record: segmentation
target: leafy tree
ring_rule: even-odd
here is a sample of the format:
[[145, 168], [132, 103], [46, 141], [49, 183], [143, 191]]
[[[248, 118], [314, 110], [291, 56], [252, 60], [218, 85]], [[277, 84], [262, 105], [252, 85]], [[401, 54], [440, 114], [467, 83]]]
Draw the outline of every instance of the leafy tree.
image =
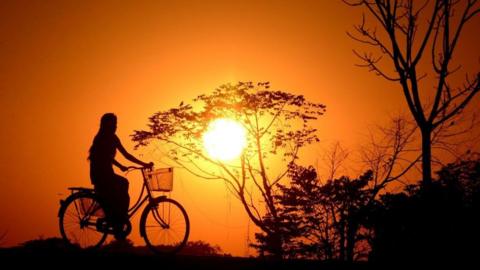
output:
[[291, 181], [288, 186], [281, 186], [281, 193], [278, 197], [281, 208], [280, 215], [283, 221], [285, 234], [288, 238], [285, 247], [290, 257], [300, 257], [315, 258], [325, 260], [347, 260], [351, 261], [367, 254], [359, 245], [363, 239], [361, 223], [371, 199], [371, 190], [368, 186], [372, 180], [372, 171], [368, 171], [356, 179], [351, 179], [345, 176], [329, 180], [323, 184], [318, 181], [316, 172], [313, 167], [307, 167], [295, 166], [290, 172]]
[[[194, 175], [207, 179], [216, 179], [224, 181], [229, 189], [240, 201], [253, 223], [272, 239], [278, 239], [271, 244], [274, 255], [282, 255], [282, 239], [277, 237], [281, 235], [277, 225], [281, 222], [278, 215], [278, 207], [275, 197], [279, 184], [285, 177], [290, 166], [296, 162], [301, 148], [319, 140], [311, 123], [324, 113], [325, 105], [309, 101], [302, 95], [297, 95], [278, 90], [271, 90], [269, 83], [238, 82], [240, 83], [222, 85], [209, 94], [203, 94], [194, 99], [191, 105], [181, 102], [178, 107], [155, 113], [149, 120], [148, 129], [135, 131], [132, 139], [140, 146], [146, 146], [152, 141], [161, 142], [171, 160]], [[242, 124], [247, 132], [247, 146], [237, 162], [225, 162], [211, 157], [205, 153], [202, 141], [202, 136], [210, 121], [219, 118], [231, 118]]]
[[[480, 90], [480, 71], [475, 71], [476, 75], [472, 77], [467, 74], [464, 82], [460, 83], [452, 76], [460, 67], [452, 67], [455, 50], [458, 46], [460, 38], [465, 27], [474, 17], [480, 13], [480, 6], [476, 0], [461, 1], [443, 0], [429, 1], [397, 0], [361, 0], [357, 1], [345, 1], [348, 5], [364, 7], [375, 26], [368, 26], [364, 16], [361, 24], [355, 26], [355, 34], [348, 33], [354, 40], [372, 47], [378, 51], [377, 56], [373, 53], [355, 53], [364, 63], [358, 66], [364, 67], [387, 80], [399, 83], [409, 109], [420, 131], [422, 140], [422, 164], [423, 182], [427, 187], [432, 181], [432, 136], [438, 129], [451, 129], [465, 108]], [[382, 65], [381, 58], [387, 58], [388, 65]], [[420, 81], [428, 76], [432, 76], [428, 80]], [[389, 68], [393, 68], [393, 73], [389, 72]]]

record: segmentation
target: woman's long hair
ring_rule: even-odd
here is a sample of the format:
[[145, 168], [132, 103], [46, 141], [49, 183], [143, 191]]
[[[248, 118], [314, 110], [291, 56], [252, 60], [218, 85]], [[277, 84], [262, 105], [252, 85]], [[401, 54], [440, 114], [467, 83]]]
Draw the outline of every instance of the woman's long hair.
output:
[[100, 123], [100, 127], [99, 130], [94, 138], [93, 142], [89, 150], [89, 155], [88, 160], [92, 160], [93, 159], [91, 158], [96, 156], [98, 151], [102, 151], [101, 147], [99, 147], [101, 141], [110, 140], [112, 140], [114, 135], [115, 135], [117, 119], [116, 115], [113, 113], [107, 113], [102, 116]]

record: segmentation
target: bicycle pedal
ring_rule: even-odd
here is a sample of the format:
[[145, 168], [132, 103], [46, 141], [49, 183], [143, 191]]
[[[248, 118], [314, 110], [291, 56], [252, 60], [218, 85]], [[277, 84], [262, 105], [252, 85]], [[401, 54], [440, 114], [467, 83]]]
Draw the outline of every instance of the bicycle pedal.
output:
[[97, 219], [96, 227], [97, 231], [107, 233], [113, 233], [113, 229], [106, 220], [100, 219], [98, 221]]

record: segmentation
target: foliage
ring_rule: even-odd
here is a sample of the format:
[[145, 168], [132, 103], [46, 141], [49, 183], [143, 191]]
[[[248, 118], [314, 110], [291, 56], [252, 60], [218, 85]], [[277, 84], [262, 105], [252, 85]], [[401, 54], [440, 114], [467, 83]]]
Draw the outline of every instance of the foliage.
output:
[[185, 255], [206, 256], [230, 256], [232, 255], [223, 253], [222, 249], [217, 245], [213, 245], [204, 241], [200, 240], [196, 241], [189, 241], [185, 247], [184, 247], [180, 253], [181, 254]]
[[[269, 90], [269, 83], [240, 82], [234, 85], [226, 84], [221, 86], [208, 95], [203, 94], [194, 99], [192, 105], [181, 102], [178, 107], [155, 113], [149, 120], [149, 130], [136, 130], [132, 137], [138, 146], [145, 146], [153, 139], [163, 141], [177, 146], [177, 149], [170, 152], [172, 158], [178, 159], [188, 156], [214, 162], [211, 158], [204, 155], [201, 137], [211, 120], [228, 117], [236, 120], [243, 124], [250, 136], [250, 143], [246, 152], [250, 155], [256, 155], [258, 148], [255, 142], [257, 137], [269, 143], [269, 150], [262, 153], [265, 158], [270, 154], [275, 154], [278, 148], [288, 148], [288, 143], [294, 142], [298, 146], [285, 152], [284, 156], [294, 156], [296, 148], [318, 141], [315, 129], [308, 125], [310, 121], [315, 119], [324, 113], [325, 109], [324, 105], [307, 101], [303, 95], [296, 95], [281, 91]], [[186, 142], [185, 146], [179, 144], [182, 139]]]
[[[372, 178], [372, 171], [368, 171], [356, 179], [351, 179], [345, 176], [336, 179], [332, 179], [323, 184], [319, 182], [314, 168], [291, 165], [289, 173], [290, 181], [289, 185], [281, 185], [281, 193], [276, 197], [280, 206], [279, 214], [282, 229], [283, 247], [288, 257], [295, 258], [313, 258], [325, 260], [348, 260], [359, 259], [367, 254], [361, 246], [365, 237], [362, 233], [361, 223], [372, 200], [372, 190], [368, 188]], [[268, 235], [258, 233], [257, 238], [261, 244], [256, 246], [260, 251], [269, 252], [270, 245]]]
[[20, 244], [20, 246], [26, 249], [35, 250], [42, 250], [47, 251], [52, 250], [65, 249], [66, 247], [65, 242], [60, 238], [56, 237], [44, 238], [43, 236], [39, 236], [38, 238], [26, 241]]
[[420, 185], [408, 186], [403, 193], [395, 194], [386, 194], [381, 197], [366, 226], [374, 230], [374, 236], [371, 242], [372, 250], [369, 258], [373, 261], [393, 261], [397, 260], [410, 261], [452, 261], [456, 262], [475, 259], [475, 251], [480, 239], [480, 223], [477, 216], [480, 211], [480, 155], [474, 154], [447, 165], [438, 172], [438, 180], [434, 181], [431, 190], [422, 190]]

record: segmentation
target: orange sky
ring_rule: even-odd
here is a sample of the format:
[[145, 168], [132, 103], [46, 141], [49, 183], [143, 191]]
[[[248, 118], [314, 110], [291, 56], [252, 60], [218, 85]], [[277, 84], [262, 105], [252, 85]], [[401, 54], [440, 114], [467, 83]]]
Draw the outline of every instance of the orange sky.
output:
[[[176, 105], [183, 100], [187, 101], [224, 83], [244, 80], [255, 81], [271, 81], [272, 87], [291, 91], [327, 105], [327, 114], [319, 121], [322, 144], [311, 148], [310, 155], [320, 154], [321, 148], [338, 139], [350, 148], [358, 145], [370, 124], [384, 122], [390, 114], [406, 107], [399, 87], [353, 65], [358, 62], [351, 50], [359, 46], [344, 33], [361, 20], [361, 11], [346, 6], [339, 1], [129, 1], [74, 1], [0, 1], [0, 141], [2, 152], [0, 166], [0, 231], [8, 230], [7, 246], [41, 236], [59, 236], [57, 218], [58, 200], [66, 196], [68, 186], [89, 186], [87, 152], [98, 127], [99, 117], [106, 112], [115, 112], [119, 118], [118, 134], [124, 145], [136, 155], [129, 137], [134, 129], [144, 128], [148, 117], [155, 112]], [[183, 204], [189, 213], [192, 225], [191, 240], [201, 240], [220, 245], [224, 251], [241, 256], [253, 253], [246, 248], [247, 232], [255, 230], [235, 198], [226, 192], [223, 183], [201, 181], [181, 172], [176, 179], [173, 196]], [[478, 70], [480, 60], [478, 51], [480, 18], [476, 18], [465, 31], [459, 56], [467, 70]], [[133, 201], [140, 184], [138, 177], [132, 175], [130, 193]], [[133, 240], [139, 245], [138, 224], [134, 222]], [[141, 158], [158, 162], [158, 156], [145, 155]]]

